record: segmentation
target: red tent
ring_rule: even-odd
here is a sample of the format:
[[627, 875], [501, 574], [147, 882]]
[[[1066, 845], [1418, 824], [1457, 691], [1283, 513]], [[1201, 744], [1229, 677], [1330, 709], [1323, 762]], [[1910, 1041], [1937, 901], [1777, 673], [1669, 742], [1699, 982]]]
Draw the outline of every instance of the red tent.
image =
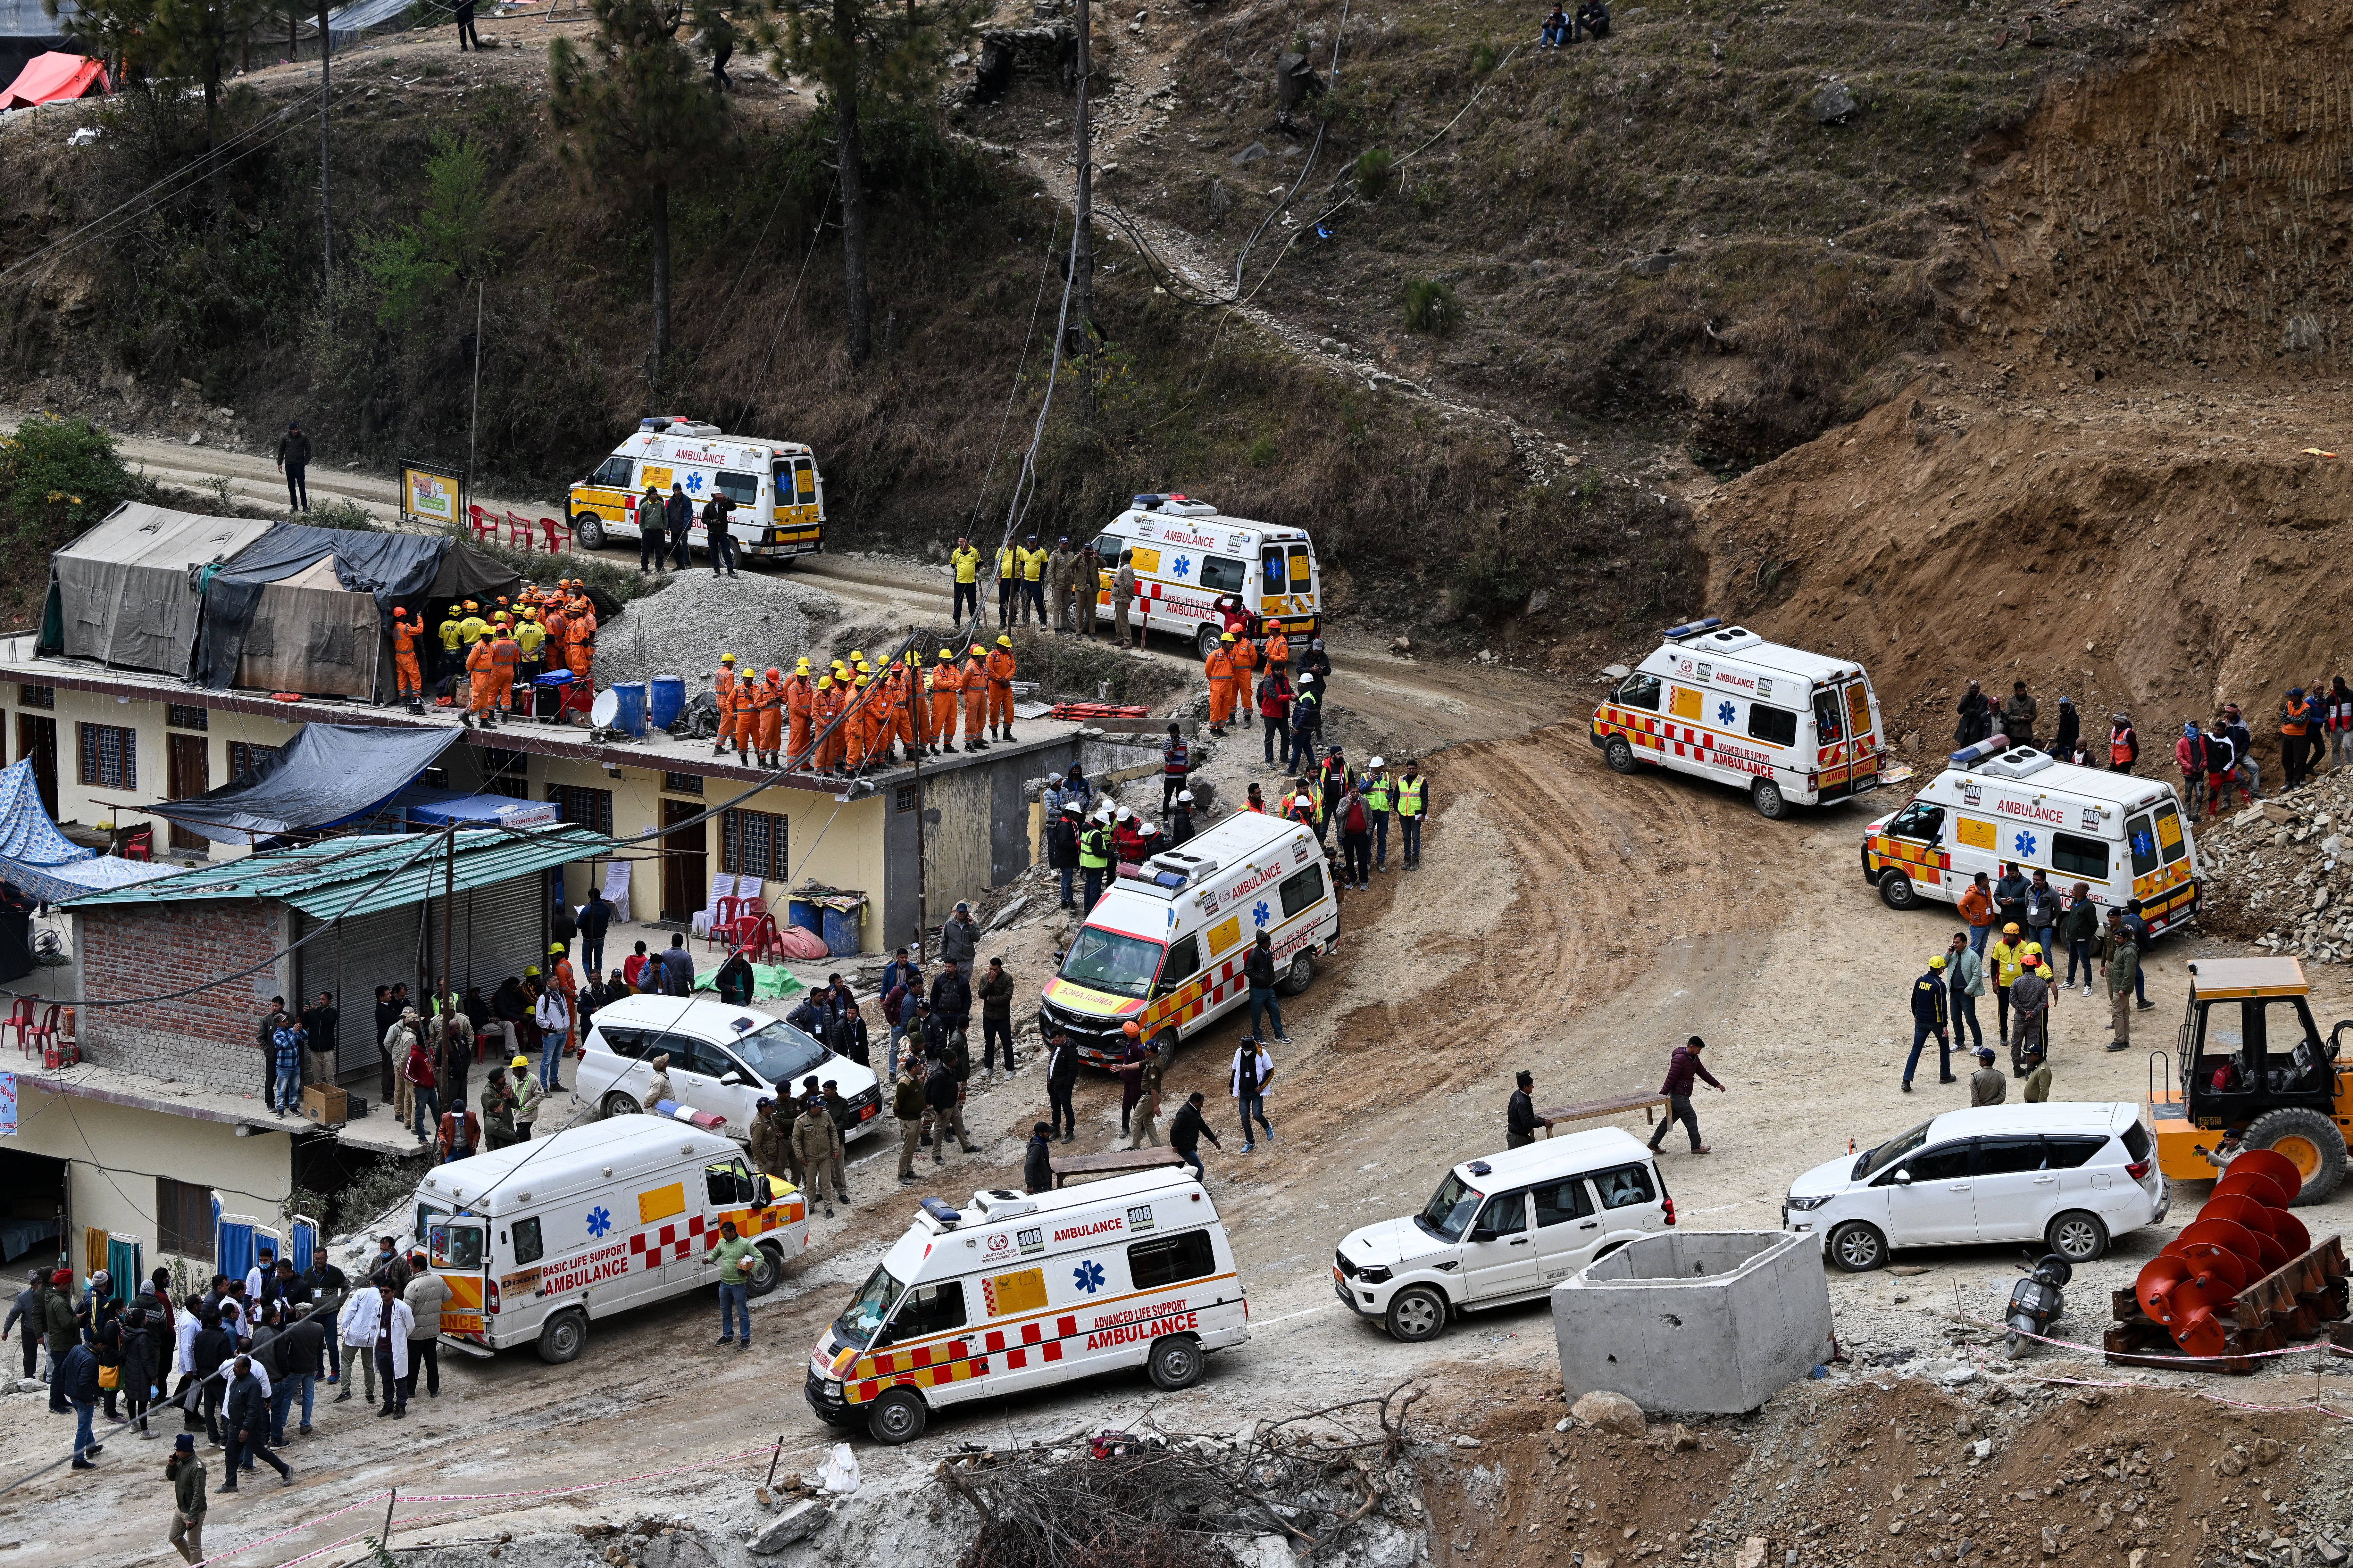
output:
[[45, 103], [75, 100], [92, 92], [105, 93], [111, 90], [100, 61], [78, 55], [55, 51], [39, 54], [29, 60], [12, 84], [0, 92], [0, 111]]

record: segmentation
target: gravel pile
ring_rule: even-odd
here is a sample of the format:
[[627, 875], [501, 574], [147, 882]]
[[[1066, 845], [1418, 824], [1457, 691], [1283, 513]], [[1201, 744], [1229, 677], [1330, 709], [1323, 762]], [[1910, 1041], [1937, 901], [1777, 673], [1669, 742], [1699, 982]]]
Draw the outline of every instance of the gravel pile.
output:
[[723, 653], [734, 653], [739, 668], [763, 670], [773, 666], [790, 672], [796, 657], [820, 654], [819, 630], [835, 616], [836, 603], [825, 594], [777, 576], [748, 572], [730, 579], [699, 570], [680, 574], [662, 590], [629, 603], [625, 614], [597, 637], [596, 672], [600, 685], [670, 674], [685, 679], [690, 694], [702, 686]]
[[2248, 940], [2271, 952], [2318, 961], [2353, 963], [2353, 778], [2331, 773], [2232, 815], [2224, 825], [2199, 829], [2198, 843], [2205, 870], [2200, 924], [2216, 933]]

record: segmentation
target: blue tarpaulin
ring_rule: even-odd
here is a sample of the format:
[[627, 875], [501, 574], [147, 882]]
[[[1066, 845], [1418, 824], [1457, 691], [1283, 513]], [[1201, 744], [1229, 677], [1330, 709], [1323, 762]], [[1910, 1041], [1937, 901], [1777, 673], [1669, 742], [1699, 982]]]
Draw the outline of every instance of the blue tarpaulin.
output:
[[164, 816], [220, 842], [243, 843], [265, 837], [316, 831], [343, 824], [379, 808], [407, 787], [463, 732], [459, 728], [312, 724], [246, 777], [197, 796], [141, 807], [144, 813]]
[[98, 855], [94, 850], [71, 843], [59, 833], [42, 805], [29, 758], [0, 771], [0, 876], [36, 900], [50, 903], [176, 873], [177, 868]]
[[418, 786], [405, 790], [392, 804], [405, 811], [409, 823], [416, 826], [444, 826], [453, 823], [522, 828], [554, 825], [560, 818], [554, 802], [536, 802], [501, 795]]

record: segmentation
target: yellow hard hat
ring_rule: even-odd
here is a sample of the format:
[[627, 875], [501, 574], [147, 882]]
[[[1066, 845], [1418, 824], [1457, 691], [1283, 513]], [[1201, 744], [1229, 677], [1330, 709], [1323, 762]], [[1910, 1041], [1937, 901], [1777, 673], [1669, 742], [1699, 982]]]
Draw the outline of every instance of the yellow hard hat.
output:
[[833, 679], [829, 675], [819, 678], [817, 682], [817, 689], [822, 690], [830, 690], [833, 686]]
[[849, 655], [849, 658], [853, 661], [861, 661], [865, 657], [861, 649], [853, 648]]
[[521, 1055], [516, 1055], [512, 1059], [510, 1065], [512, 1068], [528, 1068], [529, 1063], [526, 1058]]
[[796, 674], [807, 674], [810, 668], [810, 660], [806, 657], [800, 657], [796, 661]]
[[1236, 641], [1235, 634], [1229, 631], [1222, 634], [1220, 641], [1229, 643]]
[[869, 677], [861, 673], [854, 681], [855, 688], [862, 690], [869, 685]]
[[732, 664], [736, 662], [736, 656], [731, 653], [725, 653], [721, 656], [721, 663], [725, 664]]
[[997, 640], [997, 647], [1011, 648], [1013, 645], [1009, 636], [1001, 635]]
[[2017, 922], [2010, 922], [2003, 925], [2002, 931], [2004, 935], [2012, 936], [2020, 934], [2021, 929]]
[[526, 966], [525, 973], [525, 977], [539, 977], [542, 973], [537, 965]]
[[943, 647], [939, 651], [938, 658], [944, 660], [951, 660], [955, 658], [954, 649]]
[[560, 956], [565, 954], [567, 951], [565, 946], [561, 941], [551, 944], [549, 951], [551, 956]]
[[976, 656], [981, 655], [984, 651], [982, 645], [976, 641], [968, 650], [969, 655]]

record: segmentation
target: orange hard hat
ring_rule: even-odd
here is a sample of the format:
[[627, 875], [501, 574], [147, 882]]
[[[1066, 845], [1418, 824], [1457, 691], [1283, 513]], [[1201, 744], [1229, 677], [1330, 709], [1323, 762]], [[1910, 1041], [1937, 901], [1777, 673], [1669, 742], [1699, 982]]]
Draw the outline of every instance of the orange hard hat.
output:
[[778, 681], [782, 680], [782, 673], [780, 668], [776, 667], [770, 667], [766, 672], [766, 679]]
[[1123, 1033], [1129, 1038], [1139, 1038], [1141, 1031], [1139, 1024], [1132, 1020], [1123, 1025]]

